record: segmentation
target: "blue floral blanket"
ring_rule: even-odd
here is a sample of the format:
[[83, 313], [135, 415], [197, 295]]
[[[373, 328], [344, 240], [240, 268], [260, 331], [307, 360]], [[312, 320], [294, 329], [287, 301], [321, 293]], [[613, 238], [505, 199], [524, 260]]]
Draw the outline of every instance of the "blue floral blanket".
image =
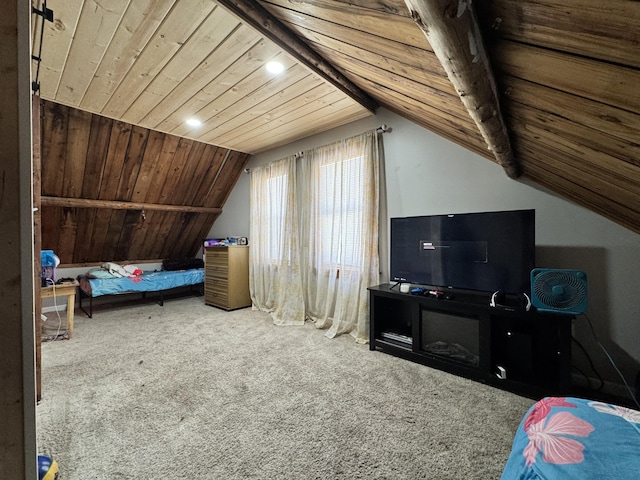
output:
[[503, 471], [501, 480], [605, 480], [640, 479], [640, 411], [612, 404], [571, 397], [546, 397], [531, 407], [519, 425], [514, 439], [511, 453]]

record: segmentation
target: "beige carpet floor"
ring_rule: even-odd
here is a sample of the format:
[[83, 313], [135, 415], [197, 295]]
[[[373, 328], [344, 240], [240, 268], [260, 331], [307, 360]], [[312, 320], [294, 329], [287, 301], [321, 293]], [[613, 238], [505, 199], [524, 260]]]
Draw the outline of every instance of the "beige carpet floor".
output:
[[517, 425], [533, 400], [378, 352], [370, 352], [367, 345], [358, 345], [349, 335], [330, 340], [311, 324], [295, 327], [275, 327], [267, 315], [250, 309], [227, 312], [204, 305], [202, 296], [167, 300], [164, 307], [151, 303], [95, 310], [92, 320], [77, 312], [73, 339], [43, 343], [43, 398], [37, 408], [39, 452], [49, 454], [60, 464], [61, 480], [118, 479], [441, 479], [489, 480], [499, 478]]

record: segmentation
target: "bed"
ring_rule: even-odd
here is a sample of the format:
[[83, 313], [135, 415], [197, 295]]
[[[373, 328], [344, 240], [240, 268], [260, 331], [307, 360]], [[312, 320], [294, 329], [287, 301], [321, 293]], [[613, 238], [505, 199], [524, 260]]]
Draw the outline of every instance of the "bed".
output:
[[569, 397], [546, 397], [532, 406], [522, 420], [515, 435], [511, 452], [500, 480], [580, 480], [595, 479], [619, 480], [640, 479], [640, 411], [608, 403]]
[[[181, 287], [190, 286], [192, 291], [194, 286], [199, 286], [198, 294], [202, 294], [204, 278], [204, 268], [194, 268], [182, 270], [143, 271], [135, 270], [130, 270], [125, 273], [115, 270], [115, 275], [108, 267], [107, 268], [93, 269], [78, 277], [79, 287], [79, 308], [91, 319], [93, 312], [93, 298], [109, 295], [129, 294], [139, 292], [145, 298], [147, 292], [157, 292], [160, 306], [164, 304], [164, 292]], [[82, 300], [89, 298], [89, 310], [84, 309]]]

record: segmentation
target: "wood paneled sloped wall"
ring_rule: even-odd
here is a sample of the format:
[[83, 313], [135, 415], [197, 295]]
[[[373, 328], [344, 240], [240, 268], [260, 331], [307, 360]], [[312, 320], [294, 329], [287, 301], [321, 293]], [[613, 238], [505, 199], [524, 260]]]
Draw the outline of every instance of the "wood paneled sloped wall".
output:
[[190, 257], [196, 254], [251, 155], [151, 130], [47, 101], [42, 102], [42, 173], [41, 178], [42, 248], [54, 250], [65, 266], [110, 261], [130, 262], [176, 257]]

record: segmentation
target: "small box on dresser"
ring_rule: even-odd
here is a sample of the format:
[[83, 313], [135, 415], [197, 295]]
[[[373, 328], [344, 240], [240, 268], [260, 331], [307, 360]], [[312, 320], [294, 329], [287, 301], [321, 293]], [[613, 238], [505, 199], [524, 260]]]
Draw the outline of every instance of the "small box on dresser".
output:
[[228, 310], [251, 306], [249, 290], [249, 246], [214, 246], [205, 248], [205, 304]]

